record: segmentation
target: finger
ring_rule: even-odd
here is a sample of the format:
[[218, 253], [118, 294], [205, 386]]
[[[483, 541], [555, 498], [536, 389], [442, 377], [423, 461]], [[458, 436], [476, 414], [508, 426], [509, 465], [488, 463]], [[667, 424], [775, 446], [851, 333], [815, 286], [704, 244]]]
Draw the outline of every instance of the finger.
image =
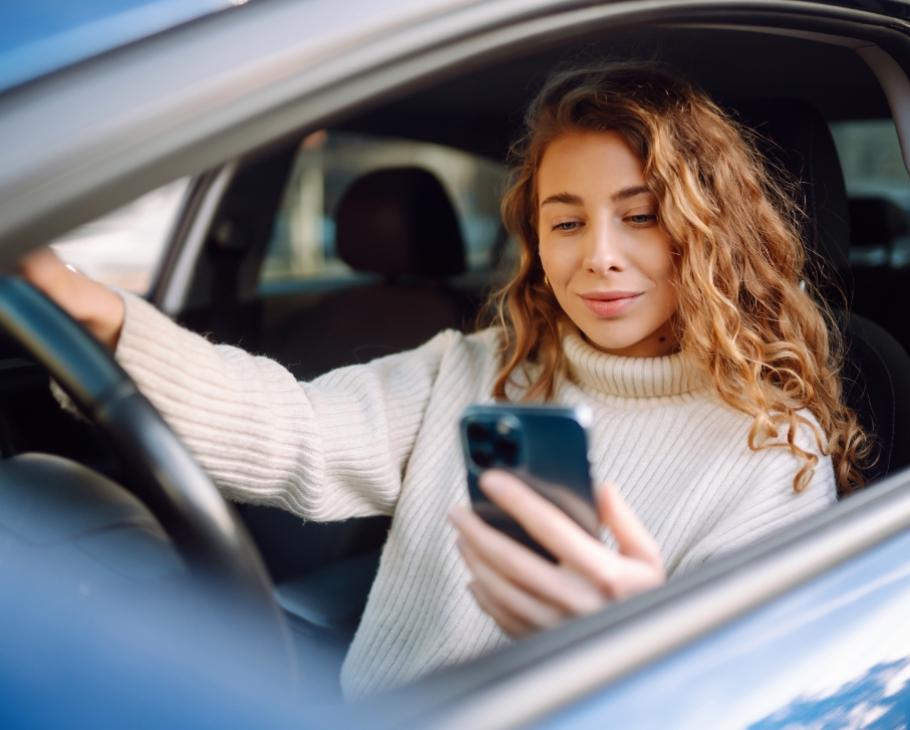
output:
[[40, 289], [56, 289], [68, 285], [73, 273], [68, 269], [64, 263], [50, 247], [43, 247], [25, 254], [18, 262], [18, 272], [28, 281]]
[[614, 600], [620, 600], [656, 587], [662, 584], [666, 578], [662, 567], [656, 567], [638, 559], [627, 559], [622, 572], [610, 585], [602, 589], [605, 595]]
[[531, 631], [530, 627], [525, 624], [515, 617], [510, 615], [495, 603], [485, 591], [475, 582], [468, 584], [468, 589], [472, 594], [481, 609], [495, 621], [508, 636], [515, 638], [525, 635]]
[[519, 587], [489, 565], [464, 541], [459, 540], [458, 547], [464, 559], [476, 580], [494, 601], [509, 613], [533, 628], [542, 628], [555, 625], [565, 617], [564, 611], [548, 604]]
[[55, 262], [59, 262], [59, 258], [49, 246], [42, 246], [23, 255], [18, 261], [20, 269], [46, 268], [49, 266], [56, 268]]
[[620, 553], [629, 557], [644, 561], [653, 566], [663, 566], [659, 547], [653, 537], [621, 495], [616, 486], [610, 483], [603, 483], [596, 490], [599, 515], [602, 523], [607, 526], [616, 538]]
[[513, 582], [547, 602], [572, 614], [588, 613], [602, 606], [602, 596], [593, 587], [577, 576], [568, 573], [537, 555], [486, 523], [469, 510], [455, 508], [449, 515], [463, 540], [489, 565]]
[[515, 476], [501, 471], [488, 471], [482, 476], [481, 485], [486, 493], [504, 510], [514, 517], [533, 538], [574, 571], [593, 580], [598, 587], [603, 582], [609, 583], [622, 572], [624, 557], [605, 547], [597, 538], [588, 533], [557, 507], [531, 489]]

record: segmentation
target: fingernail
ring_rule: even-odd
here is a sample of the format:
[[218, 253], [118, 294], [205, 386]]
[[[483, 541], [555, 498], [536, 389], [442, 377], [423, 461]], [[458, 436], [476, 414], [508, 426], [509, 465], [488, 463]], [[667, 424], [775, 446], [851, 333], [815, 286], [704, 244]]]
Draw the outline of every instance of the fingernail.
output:
[[463, 508], [456, 505], [449, 509], [448, 513], [448, 517], [450, 521], [456, 525], [461, 525], [463, 518]]
[[497, 471], [488, 471], [481, 475], [480, 480], [480, 485], [486, 492], [491, 493], [501, 492], [506, 486], [505, 475]]

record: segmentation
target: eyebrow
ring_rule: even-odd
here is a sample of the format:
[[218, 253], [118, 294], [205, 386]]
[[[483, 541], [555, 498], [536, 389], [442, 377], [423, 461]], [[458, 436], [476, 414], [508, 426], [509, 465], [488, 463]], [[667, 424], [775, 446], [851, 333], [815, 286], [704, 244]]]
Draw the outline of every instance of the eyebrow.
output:
[[[550, 204], [554, 204], [581, 205], [583, 202], [580, 196], [567, 192], [563, 192], [549, 196], [541, 202], [540, 207]], [[610, 198], [612, 202], [618, 202], [639, 195], [652, 192], [645, 186], [641, 185], [624, 188], [611, 195]]]

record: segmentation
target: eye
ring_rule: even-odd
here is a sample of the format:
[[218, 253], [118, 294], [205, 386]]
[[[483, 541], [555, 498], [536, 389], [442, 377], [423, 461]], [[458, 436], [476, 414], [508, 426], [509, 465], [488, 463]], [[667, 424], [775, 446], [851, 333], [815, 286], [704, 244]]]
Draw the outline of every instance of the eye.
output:
[[633, 215], [627, 216], [623, 219], [635, 226], [647, 226], [657, 222], [657, 215], [653, 214], [635, 214]]
[[576, 230], [581, 227], [581, 223], [578, 221], [565, 221], [554, 224], [551, 228], [551, 230], [556, 231], [570, 232]]

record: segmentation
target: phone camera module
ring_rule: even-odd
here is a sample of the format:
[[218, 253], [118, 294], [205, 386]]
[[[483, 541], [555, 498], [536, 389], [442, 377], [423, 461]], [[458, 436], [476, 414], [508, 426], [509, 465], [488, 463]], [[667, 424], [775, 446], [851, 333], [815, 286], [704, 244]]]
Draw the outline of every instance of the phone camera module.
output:
[[514, 418], [498, 418], [494, 420], [477, 421], [467, 424], [467, 438], [470, 456], [476, 466], [482, 469], [495, 468], [511, 468], [520, 464], [520, 446], [519, 442], [521, 426]]

